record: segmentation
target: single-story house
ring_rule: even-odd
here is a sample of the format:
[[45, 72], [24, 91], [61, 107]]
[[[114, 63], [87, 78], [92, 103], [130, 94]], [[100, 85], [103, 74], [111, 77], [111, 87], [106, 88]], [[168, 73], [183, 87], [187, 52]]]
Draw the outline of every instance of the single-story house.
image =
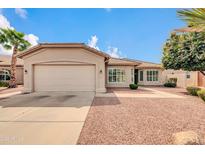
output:
[[[10, 70], [11, 60], [11, 56], [7, 55], [0, 55], [0, 81], [3, 82], [8, 82], [10, 79]], [[17, 84], [23, 84], [23, 68], [24, 64], [22, 59], [17, 58], [16, 72], [16, 76]]]
[[[24, 59], [24, 84], [25, 92], [52, 91], [85, 91], [106, 92], [106, 87], [128, 87], [130, 83], [137, 83], [141, 85], [161, 85], [166, 82], [169, 77], [174, 77], [175, 71], [169, 70], [164, 70], [160, 64], [153, 63], [135, 60], [126, 59], [112, 58], [107, 54], [96, 49], [90, 47], [82, 43], [43, 43], [31, 48], [16, 57]], [[184, 78], [189, 81], [190, 85], [196, 85], [197, 71], [189, 74], [185, 74]]]

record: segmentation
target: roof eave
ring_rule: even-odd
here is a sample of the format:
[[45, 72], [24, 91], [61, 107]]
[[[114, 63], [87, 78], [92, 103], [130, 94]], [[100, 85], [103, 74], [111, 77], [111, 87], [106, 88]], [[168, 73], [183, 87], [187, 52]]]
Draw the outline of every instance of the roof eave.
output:
[[135, 64], [130, 64], [122, 63], [118, 64], [120, 63], [108, 63], [108, 66], [139, 66]]
[[157, 66], [145, 66], [143, 67], [137, 67], [135, 68], [142, 69], [163, 69], [163, 67]]
[[32, 53], [40, 49], [47, 48], [82, 48], [92, 52], [96, 54], [106, 58], [107, 59], [111, 58], [110, 57], [109, 55], [98, 50], [88, 46], [82, 43], [68, 43], [70, 44], [62, 43], [46, 43], [42, 44], [39, 44], [27, 50], [22, 53], [19, 54], [15, 57], [22, 58], [27, 55]]

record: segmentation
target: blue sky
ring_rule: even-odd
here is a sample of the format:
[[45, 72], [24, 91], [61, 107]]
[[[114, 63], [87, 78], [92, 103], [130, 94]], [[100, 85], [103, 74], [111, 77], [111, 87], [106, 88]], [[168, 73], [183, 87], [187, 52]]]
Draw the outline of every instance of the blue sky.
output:
[[89, 43], [103, 51], [122, 57], [160, 63], [162, 52], [162, 48], [165, 41], [173, 29], [185, 26], [185, 23], [179, 19], [176, 14], [176, 9], [22, 9], [18, 10], [12, 9], [2, 9], [0, 12], [8, 21], [12, 27], [13, 27], [18, 31], [24, 32], [26, 34], [33, 34], [39, 38], [38, 42], [80, 42]]

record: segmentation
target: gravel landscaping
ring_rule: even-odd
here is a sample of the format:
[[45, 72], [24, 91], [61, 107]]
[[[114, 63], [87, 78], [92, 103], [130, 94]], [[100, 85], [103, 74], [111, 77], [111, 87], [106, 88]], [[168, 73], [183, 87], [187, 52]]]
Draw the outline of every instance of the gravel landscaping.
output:
[[[78, 140], [78, 144], [171, 144], [172, 134], [181, 131], [194, 131], [199, 134], [201, 138], [205, 139], [205, 103], [197, 97], [187, 95], [184, 89], [174, 88], [152, 87], [147, 89], [145, 88], [134, 91], [127, 89], [113, 89], [109, 90], [109, 93], [113, 93], [117, 92], [122, 93], [135, 93], [136, 97], [119, 97], [120, 95], [113, 97], [100, 96], [95, 97], [93, 103], [87, 116], [87, 118]], [[157, 98], [157, 91], [160, 92], [166, 93], [166, 97], [161, 97]], [[156, 97], [138, 97], [139, 94], [156, 95]], [[172, 98], [167, 98], [170, 92]], [[174, 97], [174, 95], [182, 97]]]

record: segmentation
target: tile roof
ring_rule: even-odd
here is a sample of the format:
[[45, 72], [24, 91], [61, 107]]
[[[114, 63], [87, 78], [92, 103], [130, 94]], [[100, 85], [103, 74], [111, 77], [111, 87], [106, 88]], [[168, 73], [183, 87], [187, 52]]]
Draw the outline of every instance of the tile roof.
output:
[[148, 62], [142, 62], [141, 64], [136, 67], [140, 69], [141, 68], [161, 68], [162, 69], [163, 68], [161, 64], [159, 64]]
[[84, 43], [41, 43], [33, 47], [28, 49], [22, 53], [18, 54], [17, 57], [21, 58], [40, 49], [45, 48], [82, 48], [87, 50], [91, 52], [104, 57], [108, 59], [111, 57], [107, 54], [94, 48], [90, 47]]
[[153, 62], [148, 62], [137, 60], [130, 59], [124, 58], [110, 58], [109, 61], [108, 65], [116, 65], [127, 66], [125, 65], [136, 66], [138, 68], [162, 68], [161, 64], [151, 63]]
[[[29, 49], [24, 52], [16, 56], [20, 58], [21, 58], [40, 49], [45, 48], [50, 48], [55, 47], [64, 48], [68, 47], [69, 48], [83, 48], [101, 56], [106, 57], [104, 58], [109, 59], [108, 64], [109, 65], [129, 66], [137, 66], [137, 68], [161, 68], [163, 67], [159, 64], [149, 62], [145, 62], [143, 61], [130, 59], [124, 58], [111, 58], [108, 54], [91, 47], [90, 47], [84, 43], [41, 43]], [[23, 64], [23, 61], [20, 61], [18, 60], [20, 64], [24, 65]]]
[[138, 65], [141, 63], [137, 63], [139, 62], [133, 60], [129, 60], [124, 58], [120, 59], [122, 58], [110, 58], [109, 61], [108, 65], [123, 65], [121, 66], [129, 65]]

